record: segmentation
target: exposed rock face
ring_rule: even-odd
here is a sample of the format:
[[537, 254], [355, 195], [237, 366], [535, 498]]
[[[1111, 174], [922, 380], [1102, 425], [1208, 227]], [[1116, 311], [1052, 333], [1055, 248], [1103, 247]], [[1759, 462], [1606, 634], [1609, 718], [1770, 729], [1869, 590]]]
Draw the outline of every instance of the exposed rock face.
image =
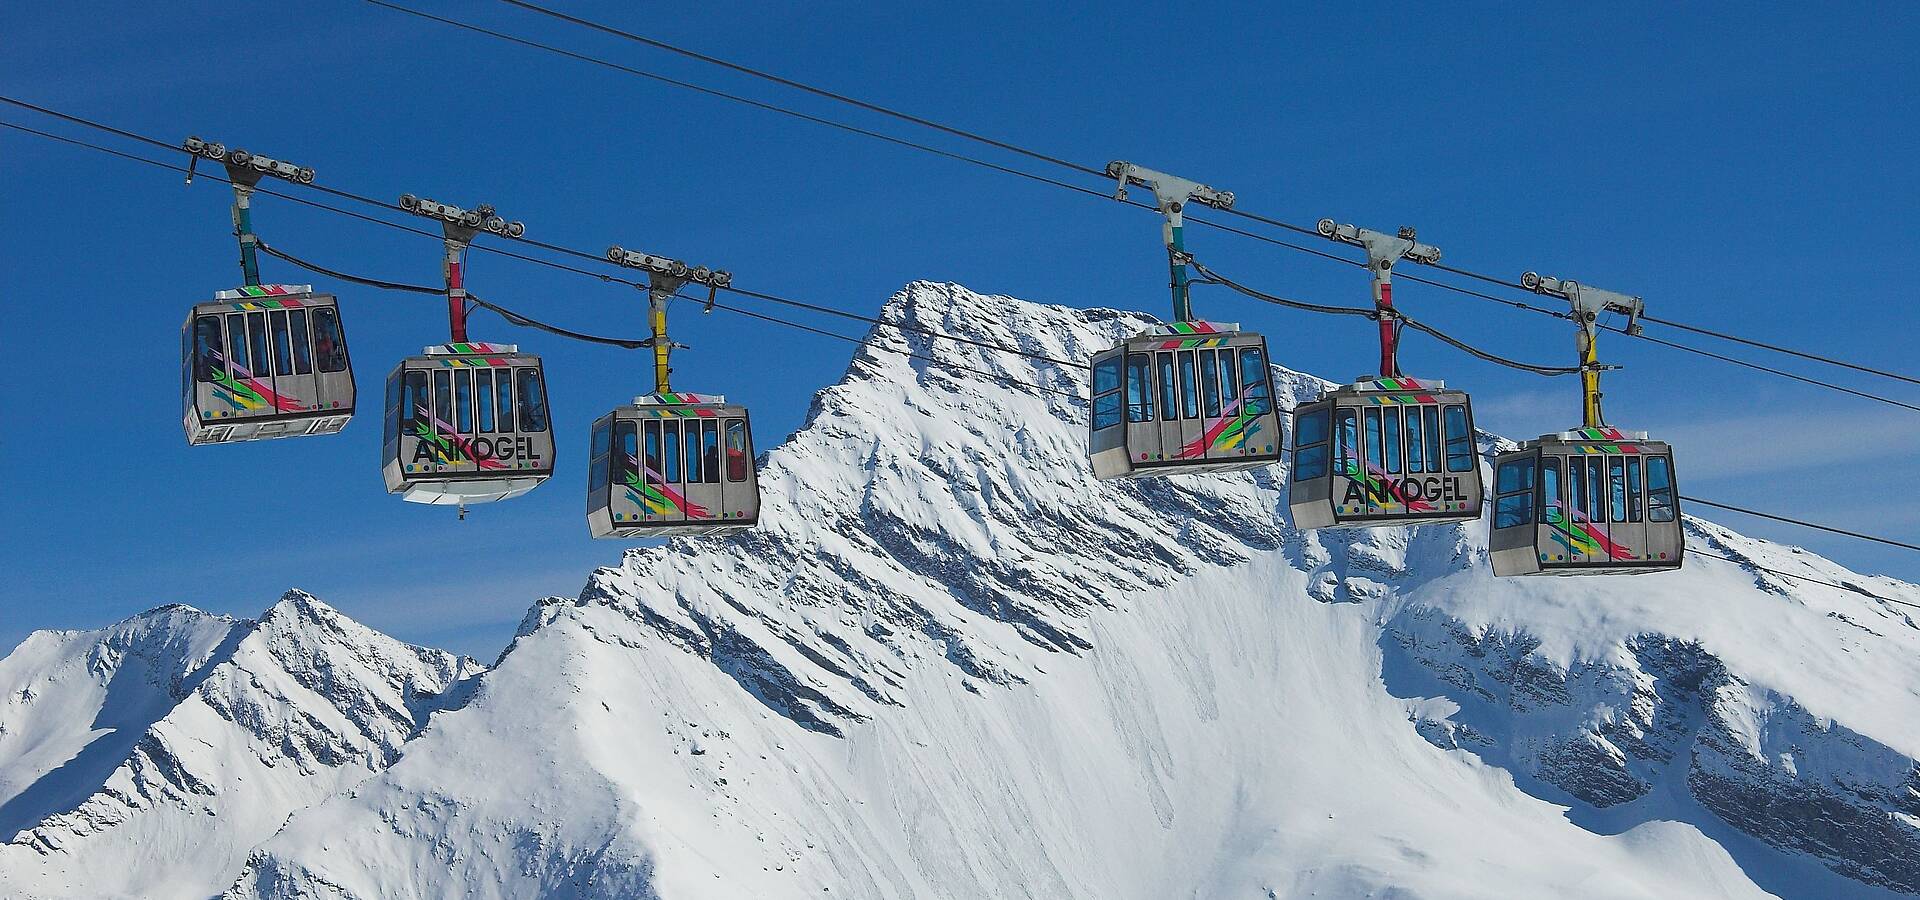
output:
[[1699, 643], [1646, 634], [1626, 640], [1614, 660], [1580, 662], [1566, 669], [1533, 655], [1539, 642], [1522, 633], [1475, 633], [1459, 621], [1424, 608], [1390, 622], [1383, 640], [1446, 686], [1446, 696], [1462, 701], [1463, 711], [1448, 721], [1417, 721], [1419, 732], [1442, 749], [1481, 750], [1591, 806], [1603, 809], [1640, 800], [1657, 788], [1689, 796], [1728, 825], [1779, 849], [1809, 854], [1850, 879], [1900, 892], [1920, 893], [1920, 768], [1913, 758], [1830, 721], [1818, 720], [1791, 698], [1747, 685]]

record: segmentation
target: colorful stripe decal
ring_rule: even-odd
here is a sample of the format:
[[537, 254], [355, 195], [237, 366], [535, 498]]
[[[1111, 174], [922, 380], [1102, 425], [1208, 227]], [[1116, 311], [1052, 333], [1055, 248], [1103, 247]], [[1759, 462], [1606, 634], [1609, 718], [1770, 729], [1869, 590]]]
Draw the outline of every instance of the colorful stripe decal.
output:
[[478, 342], [455, 342], [441, 345], [436, 350], [443, 353], [467, 355], [480, 355], [513, 352], [509, 346]]
[[224, 355], [217, 352], [210, 353], [214, 380], [214, 392], [217, 397], [232, 406], [236, 411], [255, 412], [271, 406], [277, 412], [299, 411], [305, 408], [295, 400], [279, 395], [240, 365], [234, 363], [230, 374]]
[[651, 403], [646, 404], [646, 408], [655, 410], [664, 417], [695, 418], [716, 418], [719, 412], [711, 408], [689, 409], [680, 407], [714, 402], [709, 398], [690, 393], [666, 391], [653, 393], [650, 397]]
[[1597, 447], [1579, 447], [1580, 451], [1585, 454], [1598, 454], [1611, 453], [1637, 455], [1642, 452], [1638, 446], [1630, 443], [1612, 443], [1626, 441], [1626, 435], [1616, 428], [1608, 427], [1584, 427], [1572, 433], [1579, 439], [1610, 442]]
[[[1216, 347], [1224, 343], [1225, 337], [1188, 337], [1161, 342], [1157, 349], [1164, 350]], [[1176, 335], [1222, 335], [1223, 331], [1211, 323], [1203, 321], [1185, 321], [1172, 323], [1165, 328]]]
[[243, 302], [228, 304], [232, 310], [252, 312], [269, 310], [301, 308], [305, 305], [301, 301], [293, 299], [284, 299], [282, 300], [265, 300], [258, 302]]
[[1221, 416], [1209, 421], [1200, 438], [1185, 445], [1175, 458], [1182, 459], [1191, 459], [1203, 456], [1210, 448], [1216, 450], [1230, 450], [1239, 447], [1245, 440], [1258, 432], [1260, 428], [1258, 419], [1265, 413], [1246, 411], [1247, 401], [1262, 384], [1257, 383], [1244, 388], [1241, 395], [1226, 407]]
[[654, 515], [671, 515], [682, 512], [689, 519], [712, 519], [711, 512], [703, 506], [693, 503], [669, 485], [661, 474], [650, 468], [644, 468], [645, 479], [638, 476], [642, 467], [639, 460], [628, 454], [626, 470], [623, 477], [631, 500]]
[[1369, 405], [1381, 406], [1396, 405], [1431, 404], [1439, 402], [1438, 399], [1428, 394], [1382, 394], [1378, 395], [1369, 395], [1365, 398]]
[[1631, 549], [1615, 543], [1602, 533], [1582, 514], [1576, 511], [1570, 518], [1557, 500], [1548, 507], [1545, 518], [1552, 537], [1570, 552], [1596, 557], [1603, 552], [1612, 560], [1630, 560], [1638, 557]]

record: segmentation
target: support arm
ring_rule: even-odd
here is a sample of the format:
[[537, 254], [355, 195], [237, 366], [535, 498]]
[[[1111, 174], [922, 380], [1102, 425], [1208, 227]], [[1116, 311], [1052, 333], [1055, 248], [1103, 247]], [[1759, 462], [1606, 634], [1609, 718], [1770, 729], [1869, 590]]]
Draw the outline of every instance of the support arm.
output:
[[258, 240], [253, 230], [251, 215], [251, 198], [259, 182], [268, 175], [301, 184], [312, 184], [315, 178], [315, 170], [285, 161], [254, 154], [242, 149], [229, 150], [221, 143], [204, 141], [196, 137], [189, 137], [182, 146], [192, 157], [187, 178], [190, 183], [194, 165], [201, 158], [222, 162], [234, 194], [232, 219], [240, 251], [240, 259], [245, 286], [258, 286], [261, 282], [257, 257]]
[[624, 249], [618, 245], [608, 248], [607, 259], [620, 265], [646, 271], [648, 282], [640, 287], [648, 293], [651, 346], [653, 351], [655, 394], [670, 392], [670, 373], [669, 356], [672, 349], [685, 347], [673, 343], [667, 333], [666, 315], [669, 302], [687, 282], [708, 286], [707, 312], [711, 310], [717, 290], [731, 284], [730, 273], [720, 270], [711, 270], [704, 266], [689, 267], [682, 261]]
[[1196, 202], [1218, 209], [1230, 208], [1234, 200], [1234, 194], [1117, 159], [1109, 164], [1106, 172], [1117, 181], [1115, 199], [1126, 200], [1128, 186], [1146, 186], [1155, 193], [1156, 207], [1165, 219], [1162, 236], [1168, 252], [1174, 320], [1191, 322], [1190, 283], [1184, 239], [1184, 207], [1187, 202]]
[[443, 266], [448, 304], [450, 339], [457, 344], [467, 342], [467, 293], [464, 287], [464, 256], [473, 239], [482, 231], [513, 238], [524, 235], [524, 225], [517, 221], [509, 221], [497, 215], [493, 205], [482, 204], [472, 209], [465, 209], [404, 193], [397, 201], [402, 210], [441, 222], [446, 253]]
[[1403, 227], [1393, 235], [1349, 225], [1337, 225], [1331, 218], [1322, 218], [1317, 224], [1317, 232], [1330, 239], [1364, 248], [1368, 255], [1368, 268], [1372, 277], [1372, 292], [1378, 321], [1381, 350], [1379, 374], [1390, 377], [1400, 375], [1397, 359], [1397, 314], [1393, 309], [1391, 279], [1392, 268], [1402, 258], [1425, 264], [1437, 263], [1442, 253], [1439, 248], [1418, 242], [1414, 228]]
[[1600, 365], [1597, 355], [1598, 316], [1603, 312], [1615, 312], [1628, 316], [1627, 334], [1640, 334], [1639, 318], [1644, 312], [1643, 298], [1591, 287], [1575, 281], [1540, 275], [1531, 271], [1523, 274], [1520, 285], [1538, 294], [1556, 296], [1569, 301], [1572, 317], [1579, 330], [1576, 344], [1580, 357], [1582, 392], [1583, 425], [1587, 427], [1603, 427], [1605, 423], [1601, 405], [1602, 393], [1599, 388], [1600, 373], [1611, 366]]

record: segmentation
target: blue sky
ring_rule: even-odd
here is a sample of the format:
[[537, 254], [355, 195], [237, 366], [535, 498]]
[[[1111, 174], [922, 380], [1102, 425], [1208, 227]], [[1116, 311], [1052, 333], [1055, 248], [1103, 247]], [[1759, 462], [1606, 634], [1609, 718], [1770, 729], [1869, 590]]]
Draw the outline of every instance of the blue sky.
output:
[[[1907, 372], [1916, 312], [1903, 285], [1920, 254], [1910, 239], [1920, 196], [1915, 7], [1480, 6], [1424, 17], [1348, 4], [1197, 7], [1175, 21], [1164, 4], [632, 4], [575, 0], [565, 9], [1092, 164], [1121, 157], [1235, 190], [1243, 208], [1300, 223], [1327, 216], [1380, 229], [1412, 224], [1454, 264], [1511, 277], [1528, 268], [1645, 296], [1655, 314]], [[323, 183], [388, 199], [406, 191], [464, 205], [490, 201], [540, 239], [589, 249], [617, 243], [733, 270], [738, 285], [869, 312], [909, 279], [939, 279], [1040, 301], [1163, 311], [1166, 301], [1156, 222], [1145, 213], [651, 83], [353, 2], [289, 3], [268, 12], [204, 2], [148, 8], [85, 0], [9, 8], [0, 77], [6, 93], [172, 140], [194, 133], [315, 167]], [[476, 315], [474, 338], [513, 341], [547, 354], [563, 471], [530, 497], [474, 511], [467, 521], [386, 496], [377, 471], [378, 417], [366, 413], [341, 437], [188, 449], [177, 422], [178, 328], [188, 306], [238, 282], [223, 187], [0, 132], [0, 287], [11, 313], [0, 460], [11, 476], [1, 528], [0, 645], [41, 627], [93, 627], [164, 601], [251, 615], [295, 585], [394, 635], [492, 657], [534, 598], [576, 592], [592, 567], [617, 562], [622, 544], [589, 540], [582, 518], [583, 434], [590, 419], [649, 385], [639, 354], [560, 342]], [[1686, 492], [1914, 540], [1920, 512], [1892, 486], [1920, 434], [1920, 413], [1837, 395], [1617, 337], [1603, 343], [1610, 419], [1673, 439]], [[721, 313], [677, 316], [677, 386], [748, 401], [763, 449], [798, 425], [811, 395], [843, 371], [849, 346]], [[311, 259], [400, 280], [437, 280], [436, 242], [263, 197], [255, 221], [265, 239]], [[639, 293], [477, 252], [468, 277], [475, 292], [585, 331], [641, 333]], [[1483, 426], [1522, 437], [1575, 424], [1576, 386], [1495, 368], [1409, 337], [1404, 368], [1474, 390]], [[424, 7], [654, 70], [882, 128], [892, 124], [489, 2]], [[1367, 323], [1312, 318], [1201, 288], [1197, 311], [1268, 332], [1278, 362], [1339, 378], [1372, 368]], [[1573, 352], [1564, 324], [1405, 282], [1396, 299], [1412, 313], [1514, 357], [1563, 365]], [[366, 398], [395, 359], [444, 337], [444, 308], [430, 299], [337, 286]], [[1362, 271], [1199, 228], [1189, 243], [1218, 270], [1281, 293], [1322, 302], [1365, 302]], [[1746, 532], [1798, 543], [1864, 570], [1920, 580], [1920, 555], [1724, 515]], [[1920, 390], [1715, 345], [1711, 347], [1913, 401]], [[267, 280], [323, 282], [266, 259]], [[100, 138], [8, 109], [5, 120]]]

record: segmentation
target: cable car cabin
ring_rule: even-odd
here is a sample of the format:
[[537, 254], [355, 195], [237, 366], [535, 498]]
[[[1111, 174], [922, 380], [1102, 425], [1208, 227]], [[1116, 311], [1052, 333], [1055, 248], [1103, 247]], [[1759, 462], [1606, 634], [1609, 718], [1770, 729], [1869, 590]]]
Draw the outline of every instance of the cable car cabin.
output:
[[1407, 526], [1468, 521], [1479, 518], [1483, 500], [1470, 401], [1466, 392], [1445, 389], [1445, 382], [1397, 376], [1374, 378], [1335, 388], [1314, 402], [1298, 405], [1293, 413], [1294, 460], [1289, 489], [1290, 510], [1296, 527], [1303, 529], [1355, 526]]
[[1145, 331], [1092, 358], [1093, 385], [1090, 454], [1095, 475], [1099, 480], [1253, 469], [1277, 462], [1282, 448], [1265, 341], [1258, 333], [1239, 331], [1236, 324], [1182, 322]]
[[1645, 433], [1590, 427], [1527, 441], [1520, 449], [1498, 455], [1495, 463], [1494, 508], [1490, 545], [1496, 576], [1547, 574], [1620, 574], [1671, 570], [1681, 567], [1684, 547], [1677, 488], [1669, 444], [1647, 440]]
[[190, 444], [196, 445], [335, 433], [345, 427], [355, 410], [355, 386], [335, 297], [313, 293], [308, 285], [260, 285], [218, 292], [214, 301], [194, 305], [183, 329], [183, 368], [184, 426]]
[[632, 406], [617, 408], [593, 425], [587, 509], [590, 531], [594, 538], [637, 538], [715, 534], [751, 528], [758, 520], [759, 496], [747, 409], [720, 396], [661, 392], [637, 398]]
[[505, 500], [527, 493], [552, 476], [555, 452], [541, 360], [508, 344], [456, 343], [425, 348], [424, 355], [405, 358], [388, 378], [382, 463], [387, 490], [412, 503], [459, 505]]

